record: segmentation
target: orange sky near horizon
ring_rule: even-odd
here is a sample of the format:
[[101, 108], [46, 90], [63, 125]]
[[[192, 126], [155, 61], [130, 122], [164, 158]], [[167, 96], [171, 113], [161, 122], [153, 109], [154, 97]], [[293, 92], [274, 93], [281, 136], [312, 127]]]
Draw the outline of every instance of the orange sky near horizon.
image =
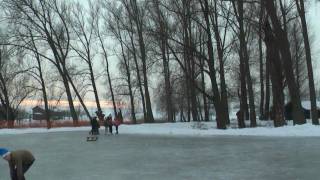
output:
[[[26, 99], [28, 100], [24, 100], [21, 104], [21, 106], [29, 106], [33, 107], [36, 106], [40, 106], [44, 103], [43, 102], [42, 100], [38, 100]], [[66, 100], [60, 100], [59, 102], [56, 100], [48, 100], [49, 106], [53, 106], [68, 107], [69, 105], [68, 101]], [[113, 108], [113, 104], [112, 101], [100, 101], [100, 106], [103, 108]], [[89, 108], [96, 108], [96, 102], [91, 100], [91, 101], [86, 100], [84, 103]], [[115, 105], [118, 107], [122, 107], [120, 108], [126, 107], [126, 104], [123, 102], [119, 102]], [[81, 105], [80, 101], [73, 101], [75, 107], [76, 106], [81, 106]]]

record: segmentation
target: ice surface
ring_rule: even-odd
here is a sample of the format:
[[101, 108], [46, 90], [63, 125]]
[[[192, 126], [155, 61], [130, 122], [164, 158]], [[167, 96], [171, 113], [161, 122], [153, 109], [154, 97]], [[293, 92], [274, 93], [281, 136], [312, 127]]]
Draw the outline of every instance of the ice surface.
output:
[[[9, 135], [0, 134], [0, 146], [12, 149], [27, 149], [33, 152], [36, 158], [35, 164], [26, 175], [26, 180], [199, 180], [231, 180], [235, 179], [240, 180], [261, 180], [314, 179], [319, 176], [320, 159], [319, 155], [320, 139], [312, 137], [260, 137], [238, 136], [221, 136], [201, 137], [178, 135], [151, 135], [121, 134], [117, 136], [110, 136], [100, 135], [99, 140], [95, 142], [86, 142], [87, 131], [74, 131], [72, 132], [36, 133]], [[9, 180], [9, 173], [6, 161], [0, 161], [0, 180]]]

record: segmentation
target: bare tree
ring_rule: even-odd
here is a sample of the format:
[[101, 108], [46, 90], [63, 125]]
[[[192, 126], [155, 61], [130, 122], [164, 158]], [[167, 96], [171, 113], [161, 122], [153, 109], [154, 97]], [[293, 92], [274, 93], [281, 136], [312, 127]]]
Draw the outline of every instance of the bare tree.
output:
[[[270, 107], [265, 107], [268, 105], [265, 105], [265, 98], [267, 98], [267, 92], [265, 95], [264, 76], [265, 78], [264, 70], [263, 51], [263, 29], [263, 20], [265, 12], [264, 10], [265, 10], [262, 3], [260, 5], [260, 9], [258, 27], [258, 32], [259, 42], [258, 40], [259, 48], [259, 61], [260, 67], [259, 65], [260, 73], [260, 113], [260, 119], [262, 119], [264, 120], [268, 118], [266, 115], [266, 113], [265, 109]], [[266, 77], [265, 79], [266, 83], [268, 81], [268, 77]]]
[[201, 6], [203, 14], [205, 21], [205, 28], [207, 39], [208, 37], [207, 44], [207, 50], [209, 58], [207, 62], [208, 64], [209, 70], [209, 74], [211, 81], [212, 88], [214, 97], [214, 104], [217, 116], [217, 127], [220, 129], [225, 129], [226, 127], [227, 119], [229, 119], [229, 115], [227, 109], [226, 104], [223, 103], [222, 99], [221, 94], [219, 91], [216, 75], [215, 65], [214, 60], [214, 53], [212, 39], [212, 33], [210, 29], [211, 24], [210, 26], [209, 8], [209, 4], [207, 0], [203, 0], [202, 2], [201, 0]]
[[44, 73], [43, 70], [41, 56], [38, 54], [40, 53], [38, 49], [33, 35], [31, 31], [32, 30], [29, 30], [29, 34], [31, 39], [31, 43], [32, 49], [34, 49], [33, 53], [35, 57], [37, 64], [36, 68], [38, 72], [39, 73], [32, 73], [32, 70], [31, 72], [31, 76], [33, 76], [38, 83], [39, 83], [41, 88], [40, 89], [42, 92], [43, 99], [44, 103], [45, 111], [45, 116], [47, 123], [47, 128], [49, 129], [51, 128], [50, 113], [48, 101], [46, 85], [43, 73]]
[[122, 5], [124, 6], [130, 18], [132, 18], [133, 25], [134, 25], [139, 44], [139, 48], [141, 57], [140, 59], [142, 64], [142, 69], [143, 83], [145, 99], [146, 111], [146, 117], [145, 122], [150, 123], [154, 122], [154, 118], [153, 115], [151, 102], [150, 98], [148, 81], [147, 70], [147, 61], [148, 59], [146, 49], [145, 38], [143, 34], [144, 33], [145, 23], [145, 11], [142, 6], [144, 2], [140, 2], [143, 3], [138, 5], [138, 3], [136, 0], [121, 0]]
[[284, 68], [284, 69], [286, 80], [288, 84], [289, 93], [291, 98], [291, 101], [293, 106], [293, 110], [292, 114], [293, 118], [295, 124], [302, 124], [306, 123], [303, 112], [302, 111], [301, 102], [299, 93], [296, 91], [297, 87], [292, 67], [292, 62], [289, 41], [286, 33], [282, 27], [277, 15], [277, 10], [274, 1], [266, 0], [262, 2], [265, 3], [265, 7], [268, 14], [271, 20], [276, 41], [280, 50], [282, 63], [287, 65]]
[[135, 103], [134, 92], [132, 82], [132, 77], [131, 72], [132, 68], [131, 66], [132, 61], [130, 57], [130, 54], [132, 57], [132, 51], [130, 48], [131, 40], [126, 40], [126, 37], [128, 37], [127, 33], [129, 33], [127, 27], [124, 27], [123, 16], [122, 18], [120, 9], [116, 9], [114, 6], [109, 12], [110, 12], [111, 16], [108, 16], [108, 20], [107, 18], [105, 18], [107, 25], [108, 29], [112, 34], [115, 39], [120, 43], [121, 51], [119, 56], [120, 58], [119, 68], [121, 73], [122, 71], [125, 77], [126, 86], [128, 91], [127, 93], [122, 93], [122, 95], [128, 95], [130, 99], [131, 111], [131, 115], [132, 121], [135, 125], [136, 123]]
[[318, 115], [316, 101], [316, 97], [314, 81], [312, 63], [311, 54], [311, 50], [309, 40], [308, 32], [305, 14], [305, 8], [304, 1], [302, 0], [295, 0], [297, 9], [300, 17], [302, 29], [302, 35], [303, 33], [305, 52], [306, 56], [306, 60], [308, 72], [310, 97], [311, 107], [312, 123], [318, 125], [319, 125]]
[[0, 112], [7, 120], [9, 129], [14, 127], [14, 122], [17, 116], [18, 109], [22, 101], [30, 96], [33, 91], [29, 86], [29, 81], [30, 79], [26, 72], [30, 69], [23, 69], [23, 60], [24, 56], [23, 50], [15, 47], [6, 45], [8, 43], [7, 34], [3, 34], [1, 31], [0, 42], [0, 101], [1, 103]]
[[[252, 84], [252, 78], [250, 72], [249, 61], [249, 57], [248, 53], [246, 36], [244, 20], [245, 19], [244, 12], [244, 0], [240, 0], [236, 2], [233, 1], [233, 5], [235, 13], [236, 18], [238, 22], [239, 32], [238, 36], [239, 38], [240, 47], [239, 51], [240, 65], [240, 76], [242, 77], [241, 90], [241, 97], [244, 95], [247, 88], [245, 87], [248, 87], [249, 100], [250, 112], [250, 126], [255, 128], [256, 124], [256, 116], [255, 109], [254, 96]], [[246, 103], [246, 99], [242, 98], [243, 103], [242, 101], [241, 104]], [[240, 113], [245, 110], [241, 108]], [[245, 80], [243, 79], [246, 78]]]
[[167, 22], [168, 20], [160, 6], [160, 1], [158, 0], [153, 0], [153, 8], [150, 9], [150, 14], [154, 13], [153, 17], [155, 25], [155, 29], [154, 36], [155, 34], [155, 39], [159, 47], [163, 64], [163, 72], [164, 80], [165, 95], [166, 107], [167, 119], [169, 122], [173, 122], [173, 114], [172, 95], [172, 91], [170, 83], [170, 71], [169, 60], [167, 56], [168, 52], [167, 51], [168, 36], [167, 34], [169, 30], [168, 24]]
[[98, 92], [96, 85], [96, 79], [94, 71], [94, 59], [93, 52], [95, 41], [95, 29], [99, 14], [99, 9], [89, 0], [89, 10], [85, 10], [82, 5], [78, 3], [74, 5], [74, 9], [72, 9], [72, 14], [71, 27], [76, 37], [75, 43], [71, 44], [72, 48], [83, 61], [87, 64], [88, 68], [88, 72], [90, 79], [94, 95], [96, 101], [97, 111], [97, 115], [99, 119], [103, 118], [102, 115], [102, 111], [99, 99]]
[[[68, 63], [67, 58], [70, 51], [70, 33], [68, 23], [70, 20], [70, 15], [68, 14], [70, 11], [69, 6], [65, 3], [56, 0], [42, 1], [37, 1], [17, 0], [11, 1], [3, 0], [3, 5], [6, 9], [8, 15], [7, 20], [16, 26], [25, 27], [31, 27], [37, 34], [37, 40], [40, 41], [50, 48], [53, 58], [49, 57], [47, 55], [41, 54], [41, 56], [52, 63], [57, 69], [62, 79], [68, 99], [70, 111], [75, 125], [77, 125], [78, 117], [74, 107], [70, 84], [90, 119], [91, 117], [79, 93], [75, 87], [70, 76], [68, 73]], [[26, 46], [21, 46], [26, 49], [33, 50]]]
[[266, 59], [270, 66], [271, 75], [273, 99], [273, 104], [271, 112], [271, 117], [274, 121], [274, 125], [275, 127], [279, 127], [285, 125], [284, 112], [284, 101], [283, 86], [284, 88], [283, 81], [283, 67], [281, 63], [280, 56], [279, 48], [277, 44], [271, 28], [269, 22], [267, 21], [264, 29], [265, 33], [266, 53], [267, 56]]

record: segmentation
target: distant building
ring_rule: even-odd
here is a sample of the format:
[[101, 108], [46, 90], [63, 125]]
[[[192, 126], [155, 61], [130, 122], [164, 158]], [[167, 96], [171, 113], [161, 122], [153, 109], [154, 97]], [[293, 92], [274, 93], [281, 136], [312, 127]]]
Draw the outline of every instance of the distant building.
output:
[[[35, 120], [44, 120], [46, 119], [45, 114], [45, 109], [42, 108], [38, 106], [34, 106], [36, 107], [32, 108], [32, 119]], [[65, 115], [65, 112], [61, 112], [49, 110], [50, 112], [50, 119], [63, 119]]]
[[[301, 105], [302, 105], [303, 112], [306, 119], [310, 119], [311, 117], [311, 102], [309, 101], [302, 101]], [[287, 120], [291, 120], [293, 119], [292, 114], [292, 104], [293, 103], [289, 102], [285, 105], [284, 113], [285, 115], [285, 119]], [[319, 108], [320, 102], [317, 102], [317, 105], [318, 117], [320, 117], [320, 106]]]

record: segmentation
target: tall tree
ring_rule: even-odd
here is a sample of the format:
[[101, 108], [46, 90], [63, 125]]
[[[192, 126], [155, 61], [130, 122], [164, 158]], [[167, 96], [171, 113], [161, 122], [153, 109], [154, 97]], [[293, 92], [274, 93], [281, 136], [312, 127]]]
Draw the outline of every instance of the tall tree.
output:
[[302, 124], [306, 123], [306, 122], [302, 109], [300, 96], [298, 92], [296, 91], [297, 87], [295, 78], [293, 72], [292, 66], [292, 62], [289, 41], [286, 33], [282, 27], [277, 15], [277, 9], [273, 0], [264, 0], [266, 10], [271, 20], [276, 41], [280, 50], [281, 55], [282, 63], [287, 65], [284, 68], [284, 72], [288, 86], [290, 96], [292, 104], [292, 115], [294, 123], [295, 124]]
[[153, 0], [153, 6], [154, 8], [150, 11], [155, 11], [155, 15], [154, 21], [156, 25], [156, 29], [157, 29], [155, 33], [156, 35], [156, 39], [159, 45], [158, 45], [160, 49], [163, 63], [163, 72], [165, 83], [165, 93], [166, 107], [167, 119], [169, 122], [173, 122], [173, 113], [172, 96], [172, 92], [170, 82], [170, 73], [169, 60], [167, 57], [167, 49], [168, 37], [167, 33], [168, 29], [167, 20], [165, 19], [165, 15], [161, 9], [159, 0]]
[[[75, 126], [78, 124], [78, 116], [75, 110], [72, 93], [70, 86], [71, 85], [86, 113], [89, 118], [91, 117], [79, 93], [76, 88], [68, 71], [68, 63], [67, 58], [70, 51], [70, 33], [68, 23], [70, 19], [69, 13], [70, 9], [67, 3], [56, 0], [43, 1], [11, 0], [5, 0], [3, 3], [9, 15], [8, 20], [17, 27], [30, 27], [37, 32], [37, 40], [48, 46], [51, 51], [51, 57], [42, 53], [41, 56], [52, 63], [57, 69], [60, 75], [65, 88], [72, 118]], [[27, 46], [23, 46], [24, 49], [32, 50]]]
[[[247, 45], [246, 36], [244, 19], [245, 19], [244, 5], [244, 1], [243, 0], [239, 0], [235, 3], [233, 0], [234, 11], [235, 11], [236, 18], [238, 22], [239, 32], [238, 36], [239, 38], [240, 47], [239, 51], [240, 67], [240, 76], [242, 77], [241, 90], [242, 103], [246, 103], [246, 98], [242, 97], [247, 89], [248, 88], [249, 101], [250, 111], [250, 126], [255, 128], [256, 124], [256, 115], [255, 108], [254, 97], [251, 73], [250, 74], [249, 59], [248, 50]], [[245, 80], [243, 79], [246, 78]]]
[[90, 79], [95, 99], [97, 108], [97, 115], [99, 119], [103, 118], [102, 115], [102, 111], [101, 107], [97, 88], [96, 83], [96, 78], [94, 72], [94, 64], [93, 47], [95, 35], [94, 31], [96, 25], [96, 21], [98, 21], [99, 9], [89, 0], [89, 10], [86, 11], [80, 3], [75, 4], [72, 10], [71, 27], [76, 37], [74, 45], [72, 45], [72, 48], [78, 55], [88, 66], [88, 72]]
[[125, 38], [125, 34], [130, 33], [127, 27], [127, 30], [121, 30], [126, 28], [124, 24], [123, 19], [121, 15], [121, 9], [118, 9], [114, 7], [109, 11], [111, 15], [112, 16], [108, 16], [108, 23], [107, 21], [109, 32], [110, 30], [113, 36], [120, 44], [121, 49], [120, 56], [120, 69], [124, 69], [123, 74], [124, 74], [128, 89], [128, 93], [123, 93], [123, 95], [128, 95], [130, 99], [131, 112], [131, 116], [133, 124], [137, 124], [135, 109], [135, 102], [133, 86], [132, 81], [131, 70], [132, 68], [130, 62], [131, 64], [130, 56], [132, 54], [132, 50], [130, 48], [131, 40], [128, 41], [130, 42], [126, 42]]
[[29, 28], [29, 32], [31, 39], [31, 45], [34, 50], [33, 52], [36, 59], [37, 64], [36, 68], [38, 71], [38, 73], [35, 73], [35, 79], [40, 83], [41, 87], [40, 90], [41, 88], [42, 93], [45, 110], [45, 117], [47, 124], [47, 128], [49, 129], [51, 128], [50, 113], [48, 100], [47, 93], [46, 84], [44, 78], [44, 74], [42, 66], [41, 58], [40, 53], [38, 49], [31, 30]]
[[228, 119], [229, 119], [229, 115], [227, 111], [226, 105], [222, 102], [221, 94], [219, 91], [216, 75], [215, 64], [214, 52], [212, 40], [212, 35], [213, 37], [211, 30], [209, 11], [209, 5], [208, 0], [200, 0], [201, 7], [203, 15], [205, 20], [205, 24], [204, 26], [207, 38], [208, 38], [207, 43], [207, 51], [209, 59], [207, 61], [209, 69], [209, 74], [211, 82], [212, 89], [214, 97], [213, 103], [214, 103], [215, 108], [217, 116], [217, 128], [222, 129], [226, 129], [227, 118]]
[[139, 3], [135, 0], [122, 0], [122, 4], [123, 4], [130, 17], [133, 21], [137, 35], [138, 40], [139, 44], [139, 48], [141, 57], [140, 59], [142, 64], [142, 69], [143, 83], [145, 99], [146, 111], [146, 117], [145, 122], [148, 123], [153, 123], [154, 119], [152, 109], [151, 100], [149, 90], [147, 71], [147, 63], [148, 59], [147, 54], [145, 40], [144, 36], [145, 20], [144, 18], [145, 14], [143, 7], [140, 6], [144, 4], [137, 5]]
[[23, 61], [24, 57], [23, 54], [23, 50], [20, 49], [13, 46], [8, 46], [8, 34], [1, 34], [4, 32], [1, 32], [0, 47], [0, 104], [1, 102], [0, 111], [1, 115], [6, 118], [8, 128], [14, 128], [14, 122], [18, 114], [18, 109], [21, 103], [24, 99], [29, 98], [33, 90], [29, 88], [29, 82], [30, 78], [26, 75], [29, 69], [25, 69]]
[[305, 8], [304, 1], [302, 0], [295, 0], [297, 9], [298, 11], [301, 22], [303, 38], [304, 40], [304, 45], [305, 49], [306, 59], [308, 74], [309, 87], [310, 95], [311, 109], [312, 123], [318, 125], [319, 125], [318, 114], [317, 110], [316, 97], [314, 81], [313, 71], [311, 54], [311, 50], [309, 40], [308, 32], [305, 14]]
[[[264, 76], [265, 78], [264, 70], [263, 51], [262, 40], [263, 42], [263, 26], [264, 10], [263, 3], [260, 4], [260, 9], [258, 27], [258, 32], [259, 42], [258, 40], [259, 46], [259, 61], [260, 67], [259, 65], [260, 73], [260, 109], [259, 107], [260, 113], [260, 119], [264, 119], [263, 120], [267, 119], [265, 111], [265, 95]], [[267, 82], [267, 77], [266, 80]]]
[[284, 108], [283, 79], [283, 67], [281, 63], [280, 57], [279, 48], [277, 45], [275, 38], [272, 32], [272, 30], [268, 21], [266, 22], [265, 31], [266, 55], [267, 55], [266, 59], [270, 65], [271, 77], [272, 84], [273, 102], [272, 111], [271, 109], [272, 118], [274, 121], [274, 126], [277, 127], [284, 126], [285, 124], [284, 113]]

